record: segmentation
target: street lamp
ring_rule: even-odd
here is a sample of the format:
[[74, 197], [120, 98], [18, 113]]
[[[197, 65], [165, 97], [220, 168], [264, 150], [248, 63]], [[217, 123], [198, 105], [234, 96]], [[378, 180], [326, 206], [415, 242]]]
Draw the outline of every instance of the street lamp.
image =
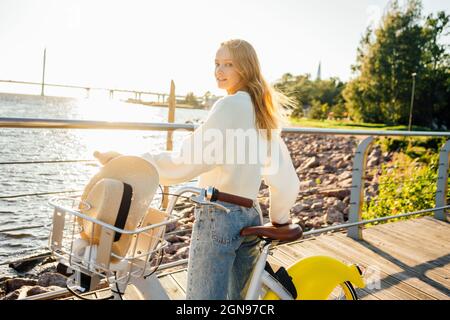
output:
[[409, 121], [408, 130], [411, 131], [412, 119], [413, 102], [414, 100], [415, 82], [415, 79], [416, 73], [412, 73], [412, 90], [411, 101], [410, 108]]

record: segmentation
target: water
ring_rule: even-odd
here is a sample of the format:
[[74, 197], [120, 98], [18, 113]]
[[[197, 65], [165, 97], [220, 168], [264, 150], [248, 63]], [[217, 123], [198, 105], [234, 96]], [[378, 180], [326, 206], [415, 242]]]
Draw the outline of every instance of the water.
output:
[[[166, 132], [152, 131], [60, 129], [30, 129], [0, 128], [0, 162], [51, 160], [93, 159], [92, 153], [96, 150], [103, 151], [114, 150], [124, 154], [138, 154], [146, 152], [157, 152], [166, 148]], [[0, 117], [69, 119], [134, 122], [166, 122], [168, 109], [163, 107], [151, 107], [110, 100], [83, 100], [0, 94]], [[89, 163], [29, 164], [0, 165], [0, 196], [72, 190], [82, 190], [91, 177], [100, 169], [96, 162]], [[0, 199], [0, 230], [24, 226], [48, 224], [52, 210], [46, 202], [55, 195], [46, 195], [4, 199]], [[38, 252], [47, 245], [48, 230], [44, 228], [0, 233], [0, 263], [17, 259], [22, 256]], [[176, 109], [175, 122], [182, 123], [204, 119], [208, 112], [204, 110]], [[176, 149], [186, 132], [174, 133], [174, 149]], [[82, 194], [81, 192], [65, 194], [70, 195]], [[160, 199], [155, 196], [155, 204]]]

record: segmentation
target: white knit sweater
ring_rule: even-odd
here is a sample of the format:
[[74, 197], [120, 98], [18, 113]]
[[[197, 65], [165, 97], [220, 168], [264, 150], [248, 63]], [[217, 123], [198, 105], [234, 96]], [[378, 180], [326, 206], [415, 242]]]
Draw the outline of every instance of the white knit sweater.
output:
[[[227, 136], [230, 132], [234, 134], [241, 132], [256, 132], [254, 108], [249, 93], [239, 90], [236, 94], [224, 96], [214, 104], [204, 123], [183, 140], [180, 152], [166, 151], [156, 154], [146, 153], [140, 156], [154, 164], [159, 173], [161, 185], [171, 185], [188, 181], [199, 176], [198, 187], [214, 186], [221, 191], [234, 194], [256, 200], [262, 178], [269, 187], [270, 197], [270, 207], [269, 211], [271, 222], [282, 224], [288, 222], [290, 209], [294, 205], [299, 189], [299, 181], [291, 160], [288, 150], [284, 142], [278, 134], [273, 137], [271, 145], [272, 151], [271, 161], [272, 166], [264, 162], [251, 160], [251, 156], [255, 143], [248, 143], [243, 147], [236, 142], [234, 148]], [[265, 141], [262, 134], [258, 134], [258, 141]], [[235, 160], [245, 155], [244, 161]], [[207, 154], [214, 157], [208, 159]]]

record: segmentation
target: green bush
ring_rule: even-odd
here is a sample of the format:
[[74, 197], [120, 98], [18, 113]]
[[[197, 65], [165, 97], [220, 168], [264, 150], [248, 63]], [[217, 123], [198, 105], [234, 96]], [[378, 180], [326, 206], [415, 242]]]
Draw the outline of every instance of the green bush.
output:
[[[428, 152], [427, 157], [428, 163], [423, 163], [416, 159], [412, 159], [408, 154], [397, 154], [395, 163], [401, 163], [400, 169], [392, 168], [392, 164], [382, 166], [382, 173], [379, 180], [378, 196], [363, 205], [363, 219], [371, 219], [431, 208], [435, 206], [435, 196], [436, 194], [439, 153], [432, 153]], [[448, 191], [447, 198], [450, 198], [450, 185]], [[416, 217], [416, 215], [412, 216], [401, 218], [402, 219]], [[433, 215], [432, 212], [427, 215]], [[390, 221], [399, 220], [395, 219]]]

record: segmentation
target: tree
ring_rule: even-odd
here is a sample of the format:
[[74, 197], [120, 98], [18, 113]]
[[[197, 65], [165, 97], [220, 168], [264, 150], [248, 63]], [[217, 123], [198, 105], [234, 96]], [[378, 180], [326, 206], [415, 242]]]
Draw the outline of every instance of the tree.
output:
[[196, 97], [193, 93], [194, 92], [188, 92], [186, 96], [184, 101], [183, 102], [183, 103], [196, 107], [200, 106], [199, 105], [199, 103]]
[[378, 28], [374, 30], [368, 28], [361, 40], [357, 53], [357, 60], [352, 69], [356, 77], [350, 81], [343, 92], [346, 105], [353, 118], [366, 122], [381, 122], [391, 124], [407, 124], [409, 119], [409, 112], [411, 100], [412, 74], [416, 73], [416, 88], [414, 97], [413, 124], [442, 126], [445, 122], [449, 126], [450, 119], [443, 120], [441, 115], [448, 111], [450, 98], [449, 93], [449, 60], [445, 45], [439, 43], [440, 36], [444, 34], [450, 17], [443, 12], [439, 12], [436, 16], [430, 15], [424, 19], [421, 14], [422, 6], [420, 0], [408, 0], [403, 8], [395, 0], [390, 3]]
[[294, 76], [289, 73], [285, 73], [275, 85], [276, 88], [294, 100], [297, 105], [292, 114], [293, 116], [300, 117], [306, 114], [315, 119], [326, 119], [331, 107], [337, 104], [343, 104], [344, 100], [342, 96], [342, 91], [345, 86], [346, 85], [337, 78], [331, 78], [327, 80], [311, 80], [309, 74]]

